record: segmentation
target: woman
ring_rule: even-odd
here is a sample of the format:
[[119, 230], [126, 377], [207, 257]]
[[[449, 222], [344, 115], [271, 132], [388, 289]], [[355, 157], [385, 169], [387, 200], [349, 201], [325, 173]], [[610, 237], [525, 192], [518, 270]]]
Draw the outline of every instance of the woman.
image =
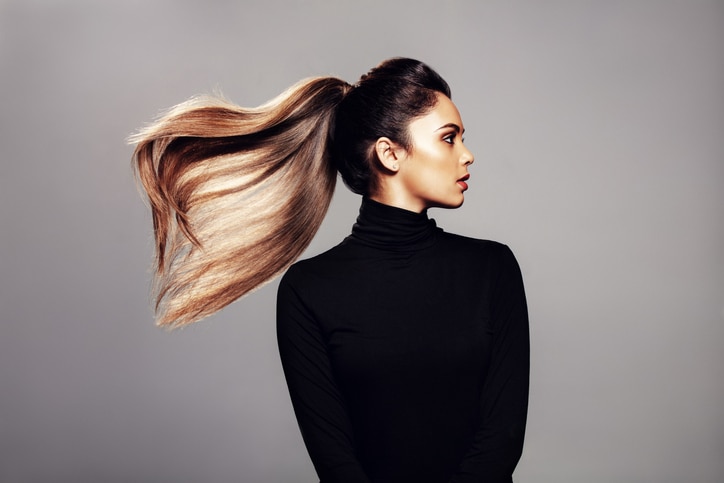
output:
[[140, 178], [151, 202], [157, 246], [159, 324], [175, 328], [210, 314], [287, 268], [307, 246], [323, 217], [332, 194], [337, 170], [349, 188], [363, 197], [360, 213], [351, 235], [330, 251], [291, 266], [280, 282], [277, 309], [278, 340], [282, 361], [295, 412], [310, 455], [322, 483], [508, 482], [521, 454], [527, 409], [529, 358], [527, 309], [519, 267], [505, 245], [444, 233], [425, 213], [431, 207], [455, 208], [462, 205], [473, 157], [462, 142], [463, 124], [444, 79], [423, 63], [397, 57], [381, 63], [352, 86], [335, 78], [317, 78], [301, 82], [267, 105], [248, 111], [220, 101], [195, 100], [178, 107], [134, 138], [138, 144], [134, 157]]

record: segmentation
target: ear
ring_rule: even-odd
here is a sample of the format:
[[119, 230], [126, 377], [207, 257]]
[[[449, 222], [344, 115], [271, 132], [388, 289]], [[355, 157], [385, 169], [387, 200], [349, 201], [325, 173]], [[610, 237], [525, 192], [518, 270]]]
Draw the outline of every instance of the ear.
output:
[[386, 137], [380, 137], [375, 144], [375, 150], [377, 157], [382, 165], [388, 170], [392, 172], [397, 172], [399, 169], [399, 165], [400, 157], [403, 151], [403, 148]]

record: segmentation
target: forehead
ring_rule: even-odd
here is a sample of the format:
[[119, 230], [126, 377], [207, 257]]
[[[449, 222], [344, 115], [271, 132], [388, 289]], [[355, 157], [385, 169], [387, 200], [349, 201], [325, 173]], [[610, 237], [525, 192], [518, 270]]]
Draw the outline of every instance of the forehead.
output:
[[460, 127], [462, 131], [464, 128], [460, 114], [454, 103], [445, 95], [438, 93], [437, 95], [438, 101], [436, 105], [424, 115], [413, 120], [410, 124], [410, 129], [418, 129], [434, 131], [447, 124], [454, 124]]

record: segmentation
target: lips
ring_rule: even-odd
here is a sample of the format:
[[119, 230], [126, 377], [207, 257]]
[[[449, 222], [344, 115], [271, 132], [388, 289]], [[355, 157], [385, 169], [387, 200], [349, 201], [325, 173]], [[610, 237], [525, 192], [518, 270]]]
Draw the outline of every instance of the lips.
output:
[[468, 189], [468, 185], [466, 182], [470, 177], [469, 173], [468, 175], [467, 173], [466, 175], [458, 180], [457, 183], [463, 190], [464, 191]]

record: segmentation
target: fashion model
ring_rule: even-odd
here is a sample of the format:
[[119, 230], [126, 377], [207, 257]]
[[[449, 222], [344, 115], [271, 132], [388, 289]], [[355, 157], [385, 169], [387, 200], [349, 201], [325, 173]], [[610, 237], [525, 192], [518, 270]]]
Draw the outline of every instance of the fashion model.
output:
[[[512, 252], [503, 244], [445, 233], [426, 215], [429, 207], [456, 208], [463, 203], [473, 156], [463, 143], [464, 125], [446, 82], [426, 64], [410, 59], [392, 58], [375, 67], [354, 84], [332, 77], [305, 79], [259, 109], [245, 109], [216, 98], [196, 98], [177, 106], [131, 139], [137, 144], [133, 162], [151, 205], [156, 244], [156, 305], [158, 325], [177, 328], [209, 315], [286, 270], [279, 286], [277, 302], [277, 336], [284, 372], [303, 439], [322, 483], [509, 483], [522, 451], [528, 402], [529, 340], [527, 309], [521, 274]], [[311, 259], [295, 262], [317, 231], [333, 194], [337, 172], [352, 191], [362, 195], [361, 209], [350, 235], [338, 245]]]

